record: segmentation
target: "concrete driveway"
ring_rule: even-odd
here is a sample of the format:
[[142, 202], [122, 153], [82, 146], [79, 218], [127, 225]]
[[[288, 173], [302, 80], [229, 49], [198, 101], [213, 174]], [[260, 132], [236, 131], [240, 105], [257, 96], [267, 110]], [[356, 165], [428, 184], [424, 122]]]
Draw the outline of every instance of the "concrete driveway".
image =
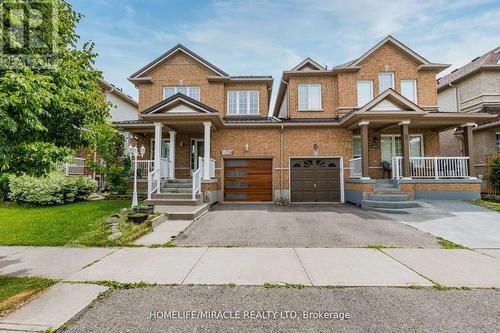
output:
[[256, 247], [356, 247], [378, 246], [414, 248], [418, 247], [431, 248], [439, 247], [435, 237], [383, 216], [362, 210], [352, 205], [291, 205], [283, 207], [273, 204], [220, 204], [213, 207], [211, 211], [193, 223], [175, 239], [174, 243], [179, 246], [223, 246]]
[[467, 202], [459, 201], [446, 201], [426, 201], [422, 202], [423, 207], [409, 210], [412, 214], [402, 215], [395, 215], [381, 214], [386, 218], [398, 221], [414, 227], [418, 229], [471, 248], [500, 248], [500, 213]]

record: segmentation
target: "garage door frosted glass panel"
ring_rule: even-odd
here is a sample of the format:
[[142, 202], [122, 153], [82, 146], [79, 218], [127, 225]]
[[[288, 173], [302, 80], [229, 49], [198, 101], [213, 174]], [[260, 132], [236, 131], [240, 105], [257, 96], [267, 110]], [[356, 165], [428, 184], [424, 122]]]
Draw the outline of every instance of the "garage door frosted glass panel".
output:
[[225, 160], [224, 201], [243, 202], [272, 201], [272, 159], [229, 159]]
[[339, 202], [341, 197], [340, 188], [340, 159], [321, 159], [292, 159], [291, 164], [291, 202]]

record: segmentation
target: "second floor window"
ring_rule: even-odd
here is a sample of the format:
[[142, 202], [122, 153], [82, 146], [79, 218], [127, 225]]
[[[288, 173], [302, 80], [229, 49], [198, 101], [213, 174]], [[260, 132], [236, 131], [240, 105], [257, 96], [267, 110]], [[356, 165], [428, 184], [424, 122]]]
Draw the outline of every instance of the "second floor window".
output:
[[418, 102], [417, 101], [417, 95], [416, 80], [401, 80], [401, 95], [402, 95], [414, 103]]
[[299, 111], [318, 111], [322, 109], [321, 102], [321, 84], [298, 84], [298, 97], [299, 103], [298, 107]]
[[394, 89], [394, 73], [390, 72], [382, 72], [380, 73], [379, 74], [379, 94], [383, 93], [386, 90], [390, 88]]
[[259, 91], [228, 91], [228, 109], [227, 113], [230, 115], [259, 115]]
[[166, 99], [177, 93], [181, 93], [187, 96], [199, 101], [200, 99], [200, 87], [198, 86], [167, 86], [165, 87], [164, 88], [164, 99]]
[[362, 107], [363, 106], [373, 99], [373, 81], [369, 80], [364, 80], [366, 81], [358, 81], [357, 84], [357, 103], [358, 107]]
[[496, 134], [496, 140], [497, 148], [497, 152], [500, 153], [500, 132], [499, 132], [497, 133]]

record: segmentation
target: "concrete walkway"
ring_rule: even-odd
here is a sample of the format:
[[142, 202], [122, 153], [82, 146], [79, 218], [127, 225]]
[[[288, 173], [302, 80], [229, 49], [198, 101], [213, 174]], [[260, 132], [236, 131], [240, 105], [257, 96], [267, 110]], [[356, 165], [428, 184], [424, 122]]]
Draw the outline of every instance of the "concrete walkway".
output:
[[407, 209], [412, 213], [408, 214], [397, 215], [381, 214], [386, 218], [398, 221], [411, 226], [420, 230], [465, 246], [470, 248], [483, 249], [500, 249], [500, 213], [467, 202], [457, 201], [422, 201], [423, 207], [412, 209]]
[[116, 281], [125, 283], [144, 282], [152, 284], [220, 285], [229, 284], [245, 285], [282, 284], [299, 284], [307, 286], [393, 286], [400, 287], [419, 286], [428, 287], [436, 283], [449, 287], [500, 288], [500, 250], [483, 250], [479, 252], [468, 250], [422, 249], [315, 248], [131, 248], [113, 249], [89, 248], [85, 249], [65, 248], [0, 247], [0, 275], [25, 276], [42, 276], [66, 281], [52, 286], [39, 297], [0, 321], [0, 332], [43, 332], [50, 328], [57, 329], [91, 303], [106, 287], [90, 284], [94, 281]]
[[137, 248], [103, 249], [43, 248], [17, 247], [0, 248], [0, 274], [19, 276], [41, 276], [69, 281], [117, 281], [126, 283], [141, 282], [161, 284], [220, 284], [261, 285], [265, 283], [289, 283], [316, 286], [431, 286], [433, 281], [442, 285], [458, 287], [500, 287], [500, 250], [485, 250], [481, 252], [466, 250], [418, 249], [316, 248]]
[[166, 220], [165, 220], [157, 224], [152, 226], [154, 231], [141, 237], [134, 242], [134, 244], [139, 245], [147, 246], [156, 245], [162, 245], [169, 242], [187, 228], [194, 220]]

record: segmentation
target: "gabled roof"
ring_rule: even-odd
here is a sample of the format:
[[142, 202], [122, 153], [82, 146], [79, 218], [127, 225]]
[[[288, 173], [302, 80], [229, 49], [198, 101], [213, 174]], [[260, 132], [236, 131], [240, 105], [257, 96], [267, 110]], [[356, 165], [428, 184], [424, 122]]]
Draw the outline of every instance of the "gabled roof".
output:
[[309, 57], [305, 59], [300, 63], [290, 70], [292, 71], [311, 70], [325, 70], [326, 68], [322, 66], [315, 61]]
[[359, 67], [362, 62], [377, 50], [385, 44], [389, 44], [397, 48], [401, 51], [406, 55], [413, 59], [421, 65], [420, 69], [433, 68], [444, 70], [446, 68], [450, 66], [446, 64], [442, 64], [432, 63], [408, 47], [392, 36], [388, 34], [388, 36], [378, 43], [373, 47], [366, 52], [360, 57], [354, 60], [348, 62], [339, 66], [334, 67], [334, 69], [339, 69], [352, 68]]
[[476, 58], [469, 63], [455, 70], [441, 78], [438, 79], [438, 89], [442, 88], [451, 83], [458, 81], [463, 78], [483, 68], [500, 69], [500, 47], [496, 47], [496, 48], [486, 53], [481, 56]]
[[137, 108], [138, 106], [138, 102], [136, 101], [130, 96], [124, 93], [121, 88], [119, 88], [116, 86], [108, 82], [103, 79], [98, 79], [98, 82], [101, 87], [107, 90], [106, 92], [109, 93], [113, 93], [126, 102], [132, 105]]
[[394, 90], [392, 89], [388, 89], [380, 94], [372, 100], [360, 108], [359, 110], [355, 111], [356, 113], [367, 112], [375, 107], [381, 103], [386, 101], [396, 106], [401, 108], [402, 111], [413, 111], [426, 113], [426, 111]]
[[188, 96], [181, 93], [176, 93], [168, 98], [150, 107], [142, 112], [142, 114], [153, 114], [176, 106], [180, 104], [186, 105], [192, 109], [197, 111], [201, 113], [217, 113], [217, 110], [207, 105]]
[[218, 75], [223, 76], [229, 76], [229, 75], [197, 54], [187, 48], [181, 44], [178, 44], [163, 54], [159, 57], [140, 69], [129, 77], [129, 80], [139, 79], [143, 74], [149, 71], [167, 59], [180, 52], [185, 54], [197, 61], [204, 66], [208, 68]]

